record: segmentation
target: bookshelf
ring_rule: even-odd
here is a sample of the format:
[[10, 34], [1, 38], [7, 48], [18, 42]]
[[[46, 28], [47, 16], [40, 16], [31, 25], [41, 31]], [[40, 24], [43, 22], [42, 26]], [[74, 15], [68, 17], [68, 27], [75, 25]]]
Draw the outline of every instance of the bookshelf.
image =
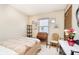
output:
[[27, 25], [27, 37], [32, 37], [32, 25]]

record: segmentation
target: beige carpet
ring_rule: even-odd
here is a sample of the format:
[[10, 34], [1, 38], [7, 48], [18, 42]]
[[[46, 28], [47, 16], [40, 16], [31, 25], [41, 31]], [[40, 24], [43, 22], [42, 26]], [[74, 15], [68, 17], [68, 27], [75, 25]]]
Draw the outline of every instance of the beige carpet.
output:
[[54, 47], [50, 47], [50, 49], [48, 45], [46, 48], [46, 45], [41, 45], [41, 48], [40, 53], [39, 51], [37, 55], [58, 55], [57, 49]]

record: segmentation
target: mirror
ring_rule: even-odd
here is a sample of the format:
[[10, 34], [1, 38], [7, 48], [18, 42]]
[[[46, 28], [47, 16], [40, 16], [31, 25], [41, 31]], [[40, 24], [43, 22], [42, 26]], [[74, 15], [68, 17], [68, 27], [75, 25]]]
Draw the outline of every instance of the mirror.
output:
[[79, 26], [79, 7], [76, 11], [76, 17], [78, 28]]

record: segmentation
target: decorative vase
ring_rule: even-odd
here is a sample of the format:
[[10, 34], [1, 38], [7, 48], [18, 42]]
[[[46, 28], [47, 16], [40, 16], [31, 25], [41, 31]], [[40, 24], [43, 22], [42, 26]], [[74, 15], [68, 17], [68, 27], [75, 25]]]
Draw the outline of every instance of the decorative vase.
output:
[[74, 46], [75, 42], [73, 39], [68, 39], [68, 42], [69, 46]]

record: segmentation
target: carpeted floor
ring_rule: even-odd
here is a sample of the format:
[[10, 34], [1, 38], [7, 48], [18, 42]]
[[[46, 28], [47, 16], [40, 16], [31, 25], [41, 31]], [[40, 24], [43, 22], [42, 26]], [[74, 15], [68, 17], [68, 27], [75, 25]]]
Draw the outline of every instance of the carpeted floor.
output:
[[41, 45], [41, 49], [38, 53], [37, 55], [58, 55], [58, 53], [56, 47], [50, 47], [50, 49], [48, 45], [46, 48], [46, 45]]

